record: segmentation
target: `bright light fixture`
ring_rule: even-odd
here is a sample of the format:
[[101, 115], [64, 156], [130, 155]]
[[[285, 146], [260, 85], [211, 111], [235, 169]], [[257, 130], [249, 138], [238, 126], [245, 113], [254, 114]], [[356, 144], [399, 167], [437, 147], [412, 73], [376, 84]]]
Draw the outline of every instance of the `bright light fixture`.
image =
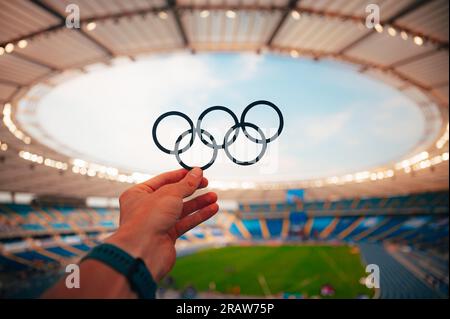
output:
[[384, 29], [382, 25], [381, 24], [377, 24], [376, 26], [375, 24], [375, 29], [378, 33], [382, 33]]
[[18, 47], [23, 49], [24, 48], [28, 45], [28, 44], [27, 40], [23, 39], [24, 40], [20, 40], [18, 43]]
[[290, 56], [293, 58], [298, 58], [299, 56], [299, 54], [297, 50], [291, 50], [290, 52]]
[[291, 12], [291, 17], [296, 20], [299, 20], [301, 17], [300, 13], [298, 11], [294, 10], [292, 11]]
[[228, 10], [226, 13], [226, 15], [228, 18], [233, 19], [236, 17], [236, 12], [232, 10]]
[[209, 10], [202, 10], [200, 13], [200, 17], [203, 18], [205, 18], [209, 17], [210, 14]]
[[408, 35], [407, 32], [403, 31], [401, 31], [400, 35], [402, 39], [406, 41], [408, 39]]
[[424, 43], [423, 39], [419, 36], [415, 36], [414, 39], [414, 43], [419, 46], [422, 46]]
[[13, 43], [9, 43], [5, 46], [5, 50], [7, 53], [11, 53], [14, 49], [14, 45]]
[[389, 27], [388, 30], [389, 35], [393, 37], [397, 35], [397, 30], [395, 28], [391, 27]]
[[159, 18], [160, 18], [164, 20], [168, 18], [168, 16], [167, 12], [163, 11], [160, 11], [158, 14]]
[[97, 26], [95, 22], [90, 22], [86, 25], [86, 29], [89, 31], [92, 31], [96, 29], [96, 25]]

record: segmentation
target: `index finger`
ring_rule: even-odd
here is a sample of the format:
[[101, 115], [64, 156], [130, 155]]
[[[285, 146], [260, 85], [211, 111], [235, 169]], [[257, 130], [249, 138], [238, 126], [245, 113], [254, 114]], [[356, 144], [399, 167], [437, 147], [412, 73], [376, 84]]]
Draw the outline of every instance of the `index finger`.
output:
[[187, 170], [183, 168], [184, 169], [180, 169], [163, 173], [152, 178], [140, 184], [137, 185], [143, 187], [144, 186], [150, 192], [156, 191], [156, 190], [165, 185], [175, 183], [183, 179], [185, 175], [186, 175], [188, 171]]

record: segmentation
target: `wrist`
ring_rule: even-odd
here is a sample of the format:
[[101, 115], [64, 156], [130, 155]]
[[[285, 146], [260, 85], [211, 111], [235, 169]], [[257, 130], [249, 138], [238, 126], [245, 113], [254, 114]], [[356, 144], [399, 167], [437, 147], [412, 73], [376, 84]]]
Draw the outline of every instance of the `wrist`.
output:
[[151, 274], [155, 282], [158, 282], [163, 276], [163, 271], [160, 266], [156, 257], [156, 240], [151, 236], [146, 237], [145, 239], [135, 235], [127, 231], [122, 226], [111, 236], [105, 240], [105, 243], [113, 244], [122, 249], [135, 258], [140, 258], [144, 261], [147, 268]]

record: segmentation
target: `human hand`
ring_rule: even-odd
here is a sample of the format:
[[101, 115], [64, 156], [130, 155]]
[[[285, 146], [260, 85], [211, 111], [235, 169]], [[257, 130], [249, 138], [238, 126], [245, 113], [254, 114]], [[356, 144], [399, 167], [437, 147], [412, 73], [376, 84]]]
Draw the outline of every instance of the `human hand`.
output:
[[183, 199], [191, 195], [198, 189], [205, 188], [208, 184], [208, 180], [203, 177], [203, 171], [199, 168], [195, 168], [190, 171], [182, 169], [165, 173], [130, 188], [120, 196], [120, 224], [117, 232], [105, 241], [123, 249], [136, 258], [138, 257], [143, 259], [152, 275], [154, 280], [158, 281], [171, 270], [175, 262], [176, 256], [175, 246], [176, 239], [191, 229], [213, 216], [218, 210], [216, 193], [210, 192], [184, 202]]

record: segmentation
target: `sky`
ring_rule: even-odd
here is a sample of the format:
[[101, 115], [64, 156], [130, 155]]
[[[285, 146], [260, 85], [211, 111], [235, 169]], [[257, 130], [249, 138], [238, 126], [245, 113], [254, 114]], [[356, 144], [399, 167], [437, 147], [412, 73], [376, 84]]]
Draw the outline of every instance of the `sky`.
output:
[[[41, 99], [33, 116], [41, 128], [41, 132], [31, 129], [30, 133], [42, 141], [42, 132], [76, 152], [76, 156], [102, 164], [145, 173], [154, 174], [179, 167], [175, 157], [161, 152], [154, 144], [151, 134], [153, 124], [158, 116], [168, 111], [180, 111], [186, 113], [195, 123], [201, 112], [210, 106], [222, 105], [230, 108], [239, 118], [245, 107], [255, 100], [267, 100], [276, 104], [282, 111], [285, 123], [283, 132], [278, 139], [267, 145], [267, 152], [259, 163], [246, 167], [233, 164], [220, 149], [216, 163], [206, 172], [210, 178], [238, 181], [286, 181], [331, 176], [360, 171], [398, 159], [413, 148], [423, 134], [424, 118], [418, 107], [396, 90], [357, 72], [349, 66], [329, 61], [316, 61], [272, 55], [218, 53], [214, 54], [175, 54], [146, 57], [135, 62], [94, 70], [58, 85]], [[172, 149], [176, 138], [190, 127], [180, 118], [166, 118], [158, 129], [158, 136], [165, 147]], [[249, 112], [246, 120], [261, 127], [268, 137], [279, 125], [277, 114], [269, 108], [258, 106]], [[204, 127], [221, 143], [226, 132], [233, 124], [231, 117], [222, 111], [205, 116]], [[190, 150], [180, 156], [187, 164], [200, 166], [208, 162], [213, 152], [197, 139]], [[256, 157], [261, 148], [240, 134], [230, 150], [238, 159], [249, 160]], [[63, 147], [58, 151], [75, 156]], [[185, 146], [189, 136], [180, 143]], [[256, 137], [257, 133], [250, 130], [251, 134]]]

